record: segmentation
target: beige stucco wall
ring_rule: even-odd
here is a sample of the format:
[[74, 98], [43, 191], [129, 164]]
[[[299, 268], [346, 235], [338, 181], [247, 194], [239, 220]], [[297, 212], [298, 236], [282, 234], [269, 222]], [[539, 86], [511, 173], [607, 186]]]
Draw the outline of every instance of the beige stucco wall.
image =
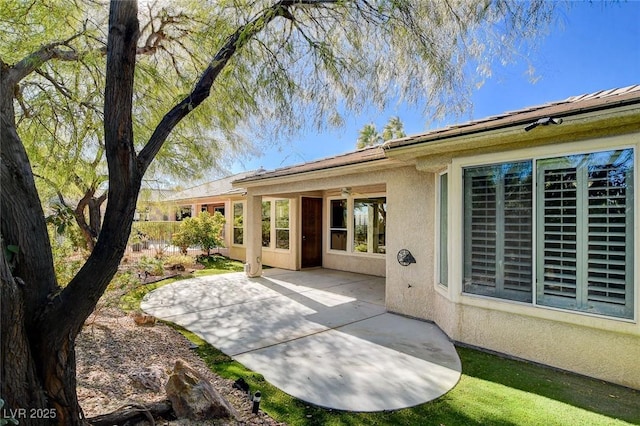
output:
[[[386, 270], [386, 305], [388, 310], [419, 318], [431, 319], [435, 301], [435, 291], [433, 285], [434, 245], [434, 212], [435, 206], [434, 175], [419, 172], [413, 167], [398, 169], [389, 179], [387, 189], [388, 217], [387, 223], [388, 247]], [[417, 263], [402, 267], [397, 260], [397, 253], [402, 249], [409, 249]]]
[[353, 255], [348, 253], [342, 254], [335, 254], [325, 252], [323, 258], [323, 267], [330, 269], [340, 270], [376, 276], [385, 276], [386, 272], [384, 256], [373, 256], [369, 257], [360, 255]]
[[[261, 247], [262, 259], [262, 264], [267, 266], [293, 270], [299, 269], [298, 265], [297, 256], [299, 249], [299, 234], [297, 230], [299, 227], [299, 197], [287, 198], [289, 202], [289, 249], [267, 248]], [[275, 240], [275, 232], [272, 232], [272, 245]], [[277, 198], [270, 198], [267, 200], [275, 201]]]
[[465, 305], [457, 305], [454, 310], [459, 323], [443, 327], [440, 320], [451, 303], [446, 301], [434, 314], [434, 319], [453, 340], [514, 356], [616, 383], [640, 390], [640, 335], [626, 333], [622, 330], [605, 330], [574, 324], [561, 322], [556, 319], [545, 319], [516, 313]]
[[261, 186], [248, 188], [248, 196], [259, 196], [268, 199], [287, 198], [291, 199], [290, 250], [261, 249], [264, 265], [296, 270], [300, 269], [300, 254], [301, 226], [302, 220], [300, 208], [302, 197], [307, 196], [322, 198], [323, 204], [323, 259], [323, 267], [331, 269], [342, 270], [372, 275], [385, 276], [386, 270], [386, 257], [382, 254], [368, 254], [334, 251], [328, 249], [329, 228], [328, 206], [329, 200], [340, 196], [341, 188], [352, 188], [354, 192], [350, 197], [351, 199], [371, 195], [386, 196], [386, 181], [394, 176], [394, 169], [378, 169], [347, 173], [343, 171], [321, 172], [315, 177], [301, 178], [297, 176], [287, 179], [277, 180]]
[[246, 260], [246, 251], [245, 247], [237, 245], [233, 245], [229, 247], [228, 251], [228, 255], [230, 259], [237, 260], [243, 262], [247, 261]]
[[[461, 289], [463, 265], [462, 254], [462, 167], [471, 164], [492, 163], [546, 155], [559, 155], [596, 150], [635, 146], [637, 163], [640, 138], [636, 135], [601, 138], [568, 144], [517, 150], [501, 153], [481, 154], [445, 160], [440, 164], [425, 160], [429, 171], [419, 171], [415, 168], [398, 170], [395, 176], [387, 182], [389, 213], [388, 229], [389, 239], [386, 306], [391, 311], [433, 321], [453, 340], [628, 386], [640, 389], [640, 327], [638, 313], [640, 306], [640, 294], [637, 274], [635, 278], [635, 318], [630, 321], [472, 295], [463, 294]], [[449, 169], [449, 285], [447, 289], [436, 283], [437, 247], [438, 224], [437, 219], [437, 171]], [[398, 265], [394, 255], [401, 248], [409, 248], [418, 263], [405, 267]], [[635, 258], [639, 259], [637, 246], [640, 241], [640, 195], [635, 194]], [[635, 173], [635, 188], [640, 188], [639, 173]]]

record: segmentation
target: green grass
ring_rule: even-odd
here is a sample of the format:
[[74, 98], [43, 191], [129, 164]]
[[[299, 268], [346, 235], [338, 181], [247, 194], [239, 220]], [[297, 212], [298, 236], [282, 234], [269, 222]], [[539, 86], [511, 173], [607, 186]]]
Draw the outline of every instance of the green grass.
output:
[[[640, 424], [640, 392], [601, 381], [529, 363], [510, 359], [465, 347], [456, 347], [463, 366], [462, 376], [456, 387], [437, 400], [411, 408], [390, 412], [368, 413], [350, 413], [320, 408], [291, 397], [266, 381], [262, 375], [249, 370], [187, 330], [173, 325], [178, 330], [188, 339], [198, 346], [195, 350], [211, 369], [220, 376], [235, 380], [241, 377], [249, 384], [253, 392], [260, 390], [262, 394], [261, 409], [277, 420], [293, 426], [334, 425], [497, 425], [611, 425]], [[174, 281], [166, 280], [146, 287], [146, 293], [127, 294], [128, 306], [135, 306], [149, 290]], [[210, 269], [199, 272], [215, 273]]]
[[233, 272], [240, 272], [244, 270], [244, 266], [241, 262], [235, 261], [220, 255], [211, 255], [211, 256], [202, 258], [199, 262], [206, 268], [202, 270], [195, 271], [195, 276], [212, 275]]
[[261, 408], [271, 416], [290, 425], [506, 425], [611, 425], [640, 424], [640, 392], [593, 379], [524, 362], [504, 358], [469, 348], [457, 347], [463, 366], [463, 375], [455, 388], [437, 400], [411, 408], [391, 412], [371, 413], [351, 413], [319, 408], [289, 396], [265, 381], [263, 376], [247, 369], [218, 350], [184, 329], [179, 329], [189, 340], [198, 345], [196, 351], [212, 370], [220, 376], [232, 379], [243, 378], [251, 386], [252, 392], [260, 390], [262, 394]]

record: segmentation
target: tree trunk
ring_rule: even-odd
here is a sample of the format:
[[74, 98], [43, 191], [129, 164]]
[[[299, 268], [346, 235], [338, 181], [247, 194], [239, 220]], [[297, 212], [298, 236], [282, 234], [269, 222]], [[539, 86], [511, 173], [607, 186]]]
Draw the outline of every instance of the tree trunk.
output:
[[[5, 401], [5, 410], [33, 407], [46, 407], [45, 396], [40, 385], [25, 328], [25, 322], [24, 302], [20, 286], [12, 277], [4, 255], [0, 259], [0, 287], [1, 291], [0, 310], [1, 337], [0, 342], [0, 358], [2, 366], [0, 373], [0, 395]], [[0, 247], [4, 253], [5, 247], [4, 242]], [[21, 419], [20, 424], [30, 424]]]
[[[0, 61], [0, 132], [1, 225], [0, 275], [2, 320], [0, 396], [7, 401], [7, 413], [12, 412], [22, 425], [86, 425], [76, 395], [75, 339], [114, 275], [126, 247], [142, 177], [133, 146], [131, 111], [136, 44], [138, 36], [137, 6], [134, 1], [113, 2], [111, 11], [108, 62], [113, 69], [105, 98], [105, 118], [107, 154], [110, 178], [109, 197], [114, 201], [109, 203], [102, 234], [87, 262], [64, 289], [60, 289], [56, 282], [50, 245], [44, 215], [35, 185], [32, 169], [22, 143], [17, 133], [13, 105], [13, 88], [34, 63], [28, 61], [9, 67]], [[18, 254], [10, 266], [4, 257], [6, 245], [18, 246]]]
[[[76, 392], [75, 339], [114, 275], [124, 253], [130, 232], [143, 175], [174, 127], [207, 97], [215, 80], [232, 56], [274, 18], [288, 14], [287, 7], [298, 2], [279, 2], [252, 21], [238, 29], [227, 41], [204, 72], [192, 93], [167, 113], [139, 155], [134, 150], [132, 121], [133, 83], [139, 27], [136, 0], [112, 0], [110, 7], [104, 113], [105, 149], [109, 172], [108, 203], [99, 237], [91, 254], [81, 269], [64, 289], [59, 288], [56, 281], [50, 242], [31, 166], [22, 142], [17, 134], [13, 104], [14, 89], [20, 81], [50, 59], [64, 56], [55, 49], [61, 43], [46, 45], [10, 67], [0, 60], [0, 190], [0, 227], [1, 359], [0, 396], [7, 402], [6, 409], [18, 414], [20, 425], [85, 425]], [[7, 245], [17, 246], [19, 252], [10, 265], [5, 257]]]
[[[102, 221], [101, 217], [101, 207], [107, 197], [106, 193], [98, 197], [94, 196], [95, 192], [95, 188], [89, 188], [86, 192], [73, 211], [74, 216], [79, 227], [86, 244], [87, 248], [91, 253], [94, 249], [101, 230]], [[85, 209], [88, 209], [89, 222], [88, 223], [85, 214]]]

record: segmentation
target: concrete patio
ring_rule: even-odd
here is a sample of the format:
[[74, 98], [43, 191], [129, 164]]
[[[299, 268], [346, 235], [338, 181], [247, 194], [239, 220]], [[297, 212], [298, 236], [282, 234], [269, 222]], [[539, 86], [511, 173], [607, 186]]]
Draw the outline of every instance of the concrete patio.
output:
[[453, 388], [460, 378], [461, 365], [455, 349], [444, 333], [433, 324], [387, 313], [384, 306], [385, 278], [324, 269], [293, 271], [267, 268], [261, 278], [247, 278], [243, 272], [190, 279], [162, 287], [147, 295], [140, 305], [145, 312], [185, 327], [252, 370], [263, 374], [266, 380], [291, 395], [319, 406], [341, 410], [364, 412], [401, 409], [433, 400]]

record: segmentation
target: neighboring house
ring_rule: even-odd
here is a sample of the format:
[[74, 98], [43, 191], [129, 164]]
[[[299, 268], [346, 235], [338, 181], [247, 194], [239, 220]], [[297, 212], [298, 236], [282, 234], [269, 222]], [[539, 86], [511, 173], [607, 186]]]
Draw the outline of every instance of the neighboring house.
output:
[[170, 220], [174, 210], [168, 202], [174, 195], [175, 191], [166, 189], [142, 188], [139, 195], [134, 221], [165, 221]]
[[196, 216], [199, 212], [206, 211], [213, 215], [217, 212], [221, 213], [226, 219], [223, 234], [224, 247], [216, 251], [231, 258], [244, 260], [245, 256], [244, 248], [236, 243], [242, 240], [242, 222], [244, 213], [242, 209], [245, 191], [241, 188], [233, 188], [232, 181], [254, 175], [258, 171], [250, 171], [229, 176], [180, 191], [175, 192], [164, 200], [165, 211], [169, 211], [167, 220], [180, 221], [187, 217]]
[[247, 262], [250, 276], [260, 276], [262, 264], [295, 270], [308, 267], [323, 267], [386, 277], [386, 307], [390, 311], [435, 322], [452, 340], [640, 389], [640, 339], [638, 281], [639, 201], [635, 194], [640, 182], [635, 168], [640, 148], [640, 85], [568, 99], [387, 142], [383, 145], [300, 165], [249, 175], [232, 182], [241, 193], [228, 201], [233, 213], [235, 256]]

